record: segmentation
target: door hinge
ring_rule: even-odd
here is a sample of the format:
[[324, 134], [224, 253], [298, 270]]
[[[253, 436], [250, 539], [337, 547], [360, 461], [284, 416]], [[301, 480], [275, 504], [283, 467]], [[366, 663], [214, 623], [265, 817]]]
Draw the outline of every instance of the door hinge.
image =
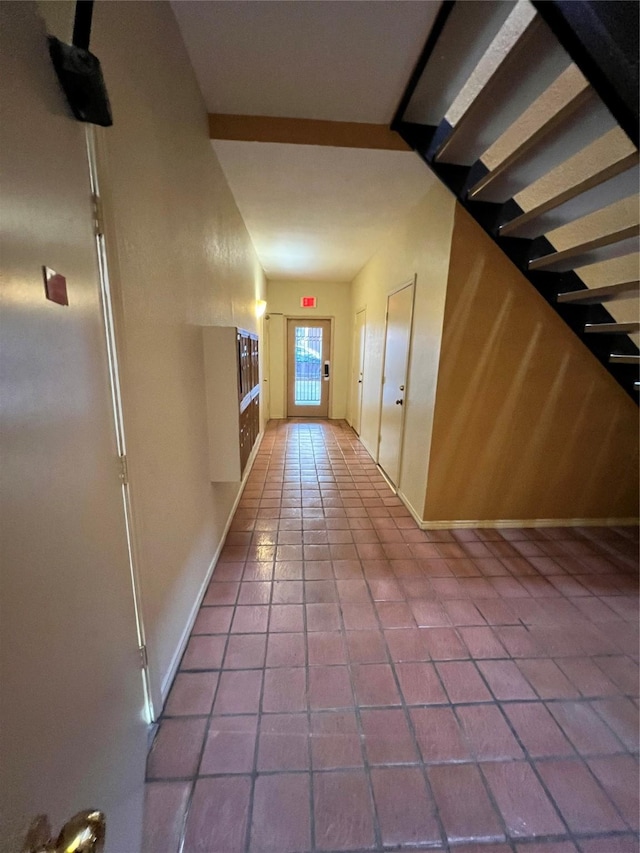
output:
[[93, 219], [94, 233], [96, 236], [100, 236], [104, 235], [104, 218], [102, 201], [99, 196], [94, 194], [92, 197], [92, 205]]
[[144, 644], [139, 647], [139, 651], [142, 669], [146, 669], [148, 666], [148, 659], [147, 648]]
[[126, 455], [123, 454], [118, 457], [119, 461], [120, 469], [119, 477], [123, 485], [128, 485], [129, 481], [128, 472], [128, 468], [127, 459]]

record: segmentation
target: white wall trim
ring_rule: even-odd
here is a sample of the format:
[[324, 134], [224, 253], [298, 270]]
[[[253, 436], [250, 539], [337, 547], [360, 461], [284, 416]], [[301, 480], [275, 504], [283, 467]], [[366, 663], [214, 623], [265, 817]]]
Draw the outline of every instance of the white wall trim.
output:
[[410, 513], [420, 529], [427, 530], [477, 528], [501, 528], [582, 527], [631, 526], [639, 526], [640, 518], [627, 517], [623, 518], [598, 518], [538, 519], [457, 520], [445, 520], [429, 521], [422, 519], [405, 495], [398, 489], [397, 494]]
[[[228, 516], [220, 542], [210, 563], [193, 606], [191, 610], [168, 669], [161, 683], [161, 701], [163, 707], [182, 658], [203, 599], [205, 595], [212, 575], [219, 559], [221, 553], [234, 516], [238, 506], [264, 435], [264, 430], [259, 435], [249, 458], [238, 492]], [[162, 708], [154, 708], [155, 720], [160, 716]]]
[[456, 520], [434, 521], [422, 521], [418, 523], [423, 530], [454, 528], [510, 528], [533, 527], [573, 527], [594, 526], [598, 527], [611, 526], [638, 526], [640, 518], [586, 518], [542, 519], [508, 519], [486, 520]]

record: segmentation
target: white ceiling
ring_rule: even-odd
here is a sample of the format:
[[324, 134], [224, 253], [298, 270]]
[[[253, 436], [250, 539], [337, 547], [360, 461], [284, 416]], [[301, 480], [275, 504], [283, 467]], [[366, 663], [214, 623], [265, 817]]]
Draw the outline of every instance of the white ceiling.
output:
[[172, 5], [209, 112], [379, 123], [389, 123], [440, 6], [440, 0], [172, 0]]
[[[438, 11], [439, 0], [198, 0], [171, 1], [209, 112], [389, 124]], [[268, 278], [350, 281], [372, 255], [384, 234], [424, 196], [434, 179], [428, 169], [410, 152], [354, 149], [226, 141], [214, 141], [214, 147]]]
[[212, 143], [223, 168], [266, 274], [270, 279], [299, 279], [321, 281], [350, 281], [373, 254], [382, 238], [399, 218], [419, 202], [436, 179], [415, 154], [408, 152], [352, 149], [267, 143], [218, 141]]

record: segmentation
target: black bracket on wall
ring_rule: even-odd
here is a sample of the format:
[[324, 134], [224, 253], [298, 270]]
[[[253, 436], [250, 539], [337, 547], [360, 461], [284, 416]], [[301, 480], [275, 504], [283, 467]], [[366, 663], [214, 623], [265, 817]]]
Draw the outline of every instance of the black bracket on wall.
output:
[[92, 123], [102, 126], [111, 126], [113, 122], [110, 104], [99, 60], [89, 51], [89, 47], [94, 0], [77, 0], [76, 4], [73, 35], [73, 44], [69, 45], [49, 35], [49, 51], [57, 75], [73, 114], [79, 121]]

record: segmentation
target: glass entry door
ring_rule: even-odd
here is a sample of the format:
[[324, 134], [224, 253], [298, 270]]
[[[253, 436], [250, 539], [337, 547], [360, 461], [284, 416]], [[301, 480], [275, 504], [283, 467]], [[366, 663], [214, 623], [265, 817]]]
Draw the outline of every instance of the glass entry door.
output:
[[287, 373], [288, 395], [287, 416], [292, 417], [309, 417], [324, 418], [328, 417], [329, 392], [331, 367], [330, 362], [330, 320], [289, 319], [287, 334]]

